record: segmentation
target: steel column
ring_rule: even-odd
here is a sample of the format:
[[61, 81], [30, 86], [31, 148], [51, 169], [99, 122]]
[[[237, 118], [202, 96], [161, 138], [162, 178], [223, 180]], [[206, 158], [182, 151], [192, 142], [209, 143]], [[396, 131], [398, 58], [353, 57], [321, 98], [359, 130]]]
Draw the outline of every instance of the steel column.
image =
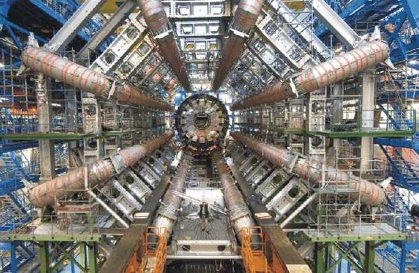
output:
[[88, 249], [88, 261], [89, 265], [88, 272], [91, 273], [96, 273], [98, 268], [97, 267], [97, 246], [95, 242], [92, 242], [92, 245], [88, 244], [86, 244]]
[[364, 272], [362, 273], [374, 273], [375, 271], [375, 242], [373, 241], [366, 241], [365, 244], [365, 253]]
[[314, 255], [315, 265], [315, 273], [324, 273], [326, 268], [325, 265], [325, 257], [326, 253], [325, 248], [327, 247], [323, 244], [325, 243], [316, 242], [315, 245], [315, 251]]
[[[373, 71], [366, 71], [362, 77], [362, 122], [361, 127], [362, 129], [371, 130], [374, 126], [375, 95], [375, 79]], [[373, 158], [373, 152], [374, 148], [373, 143], [373, 137], [367, 136], [361, 137], [361, 159], [360, 168], [362, 173], [371, 170], [371, 161]]]
[[10, 245], [10, 264], [11, 272], [13, 273], [17, 273], [18, 271], [18, 263], [16, 255], [16, 242], [11, 242]]
[[[42, 74], [38, 74], [35, 91], [36, 93], [37, 106], [38, 120], [38, 131], [41, 133], [49, 133], [50, 129], [52, 114], [50, 99], [48, 94], [47, 85], [48, 80]], [[40, 139], [39, 142], [40, 169], [40, 180], [41, 182], [55, 178], [55, 156], [54, 143], [50, 140]]]
[[83, 268], [86, 268], [87, 264], [86, 248], [86, 244], [85, 242], [81, 242], [79, 246], [80, 250], [79, 248], [80, 263]]
[[50, 272], [49, 267], [50, 262], [49, 257], [49, 243], [47, 242], [39, 242], [39, 253], [41, 268], [41, 273], [48, 273]]

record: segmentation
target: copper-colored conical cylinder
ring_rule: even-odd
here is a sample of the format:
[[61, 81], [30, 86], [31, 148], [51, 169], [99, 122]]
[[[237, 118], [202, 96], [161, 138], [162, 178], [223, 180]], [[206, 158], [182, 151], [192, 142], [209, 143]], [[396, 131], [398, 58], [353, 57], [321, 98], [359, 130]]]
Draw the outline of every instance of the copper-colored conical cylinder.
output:
[[213, 155], [213, 160], [215, 163], [220, 179], [223, 189], [224, 195], [224, 199], [226, 206], [229, 211], [229, 216], [236, 234], [239, 236], [243, 228], [248, 228], [255, 225], [253, 220], [252, 215], [240, 191], [236, 185], [232, 175], [228, 167], [223, 158], [219, 152], [215, 152]]
[[182, 197], [177, 194], [176, 192], [184, 193], [185, 189], [185, 182], [188, 173], [190, 169], [190, 160], [186, 159], [181, 162], [168, 190], [163, 198], [162, 205], [160, 206], [155, 219], [153, 225], [160, 228], [164, 227], [169, 237], [172, 232], [174, 224], [176, 223], [177, 217], [177, 213], [181, 206], [182, 201]]
[[241, 0], [238, 5], [231, 27], [229, 36], [223, 47], [222, 56], [215, 74], [213, 85], [213, 90], [216, 91], [220, 88], [228, 74], [232, 66], [238, 59], [241, 56], [244, 45], [247, 39], [245, 35], [248, 35], [254, 26], [263, 7], [263, 0]]
[[301, 72], [290, 80], [283, 82], [276, 82], [269, 86], [261, 93], [251, 96], [233, 104], [232, 109], [234, 111], [241, 110], [257, 106], [263, 104], [271, 104], [300, 95], [318, 90], [327, 86], [345, 79], [385, 61], [389, 56], [389, 48], [386, 43], [379, 41], [374, 41], [360, 46], [355, 49], [324, 62]]
[[29, 47], [22, 52], [22, 59], [25, 66], [35, 71], [74, 87], [101, 97], [109, 97], [122, 103], [144, 106], [164, 111], [173, 111], [174, 108], [169, 104], [146, 95], [131, 84], [119, 84], [110, 79], [105, 75], [75, 63], [67, 59], [39, 48]]
[[173, 132], [163, 135], [153, 140], [148, 141], [141, 145], [137, 145], [122, 149], [119, 153], [108, 158], [102, 159], [68, 172], [47, 182], [38, 185], [31, 189], [28, 196], [30, 202], [36, 207], [42, 207], [54, 204], [56, 200], [72, 194], [78, 191], [83, 191], [86, 187], [86, 183], [90, 188], [95, 186], [100, 183], [108, 180], [120, 171], [129, 167], [153, 152], [166, 143], [174, 136]]
[[[280, 166], [289, 170], [297, 176], [309, 182], [314, 187], [320, 186], [322, 181], [322, 172], [323, 170], [321, 162], [297, 156], [286, 150], [250, 138], [240, 133], [234, 132], [230, 135], [238, 141], [245, 145], [271, 162], [276, 166]], [[385, 203], [386, 199], [385, 191], [380, 186], [368, 181], [355, 176], [348, 172], [344, 172], [337, 170], [331, 166], [327, 166], [325, 172], [326, 172], [325, 179], [341, 185], [346, 185], [355, 192], [360, 192], [350, 195], [354, 200], [358, 200], [358, 195], [361, 202], [364, 204], [376, 206]]]
[[187, 74], [185, 66], [182, 62], [180, 52], [173, 35], [170, 31], [170, 23], [168, 19], [162, 3], [160, 0], [138, 0], [139, 5], [143, 15], [144, 19], [154, 36], [156, 41], [159, 45], [159, 50], [168, 62], [179, 81], [186, 91], [190, 91], [191, 87], [188, 75]]

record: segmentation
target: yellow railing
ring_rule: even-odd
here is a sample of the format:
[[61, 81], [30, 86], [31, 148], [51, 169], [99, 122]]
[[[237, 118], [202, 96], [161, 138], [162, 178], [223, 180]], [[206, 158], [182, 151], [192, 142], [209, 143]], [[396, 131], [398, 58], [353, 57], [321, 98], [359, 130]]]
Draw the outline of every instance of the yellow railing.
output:
[[249, 227], [241, 229], [241, 240], [242, 246], [241, 251], [244, 265], [247, 273], [266, 273], [270, 272], [265, 254], [264, 255], [265, 247], [263, 232], [261, 227]]
[[167, 253], [167, 243], [166, 228], [158, 227], [148, 227], [145, 237], [144, 243], [145, 247], [145, 255], [143, 259], [142, 268], [144, 273], [163, 273], [166, 261]]
[[142, 239], [139, 239], [140, 243], [131, 258], [129, 263], [127, 267], [124, 271], [124, 273], [163, 273], [165, 265], [167, 254], [167, 237], [165, 228], [157, 227], [148, 227], [146, 233], [140, 237]]

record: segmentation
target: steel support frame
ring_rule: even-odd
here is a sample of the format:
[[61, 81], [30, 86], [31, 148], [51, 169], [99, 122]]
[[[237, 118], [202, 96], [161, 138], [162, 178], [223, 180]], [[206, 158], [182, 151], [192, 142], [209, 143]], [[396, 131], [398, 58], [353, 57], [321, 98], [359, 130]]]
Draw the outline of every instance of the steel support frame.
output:
[[[323, 242], [315, 242], [314, 255], [315, 262], [314, 271], [316, 273], [326, 273], [335, 272], [337, 268], [342, 268], [342, 262], [344, 261], [351, 265], [351, 269], [361, 273], [375, 273], [375, 253], [376, 247], [387, 241], [378, 242], [367, 240], [365, 241], [352, 242], [347, 248], [343, 248], [340, 243], [344, 243], [339, 241]], [[361, 255], [360, 245], [364, 243], [364, 253]], [[360, 257], [355, 257], [354, 253], [359, 256]]]
[[62, 51], [67, 45], [87, 23], [97, 12], [103, 3], [104, 4], [107, 0], [91, 0], [89, 1], [85, 1], [76, 11], [73, 15], [53, 37], [52, 37], [47, 46], [50, 51], [57, 53]]
[[[232, 161], [228, 161], [228, 165], [231, 171], [230, 177], [235, 180], [237, 186], [249, 207], [255, 216], [256, 223], [262, 227], [265, 235], [269, 238], [272, 251], [274, 251], [276, 256], [281, 264], [283, 272], [297, 273], [302, 273], [311, 272], [308, 266], [291, 242], [282, 229], [282, 227], [275, 223], [273, 217], [266, 217], [269, 213], [266, 208], [261, 202], [260, 200], [254, 197], [255, 193], [250, 184], [248, 183], [240, 172], [239, 167], [235, 165]], [[263, 217], [258, 217], [259, 215]]]
[[[43, 241], [41, 242], [37, 242], [39, 254], [40, 264], [40, 269], [42, 273], [47, 273], [54, 272], [59, 269], [63, 267], [63, 263], [67, 260], [70, 260], [72, 267], [76, 266], [81, 272], [90, 273], [94, 273], [98, 272], [97, 257], [97, 242], [82, 242], [82, 241], [74, 243], [69, 249], [65, 249], [58, 244], [63, 242], [51, 241]], [[52, 243], [56, 243], [57, 248], [60, 252], [60, 256], [52, 261], [51, 256]], [[78, 256], [80, 257], [79, 262], [76, 258], [75, 254], [77, 249], [79, 250]]]
[[[369, 70], [362, 74], [362, 121], [361, 128], [366, 130], [374, 128], [374, 121], [375, 99], [375, 79], [374, 70]], [[369, 136], [365, 136], [361, 138], [361, 172], [364, 173], [367, 171], [371, 170], [371, 161], [373, 158], [373, 152], [374, 148], [373, 141], [373, 137]]]
[[357, 45], [361, 39], [355, 31], [334, 11], [327, 3], [322, 0], [313, 0], [312, 6], [315, 14], [329, 29], [348, 49], [354, 49]]
[[[47, 88], [48, 84], [48, 79], [42, 74], [38, 74], [36, 85], [37, 85], [36, 90], [35, 88], [36, 93], [37, 109], [39, 126], [38, 124], [38, 131], [42, 133], [49, 133], [51, 128], [52, 108], [50, 99]], [[55, 157], [54, 142], [50, 140], [44, 139], [40, 139], [39, 142], [40, 168], [40, 175], [41, 173], [40, 182], [52, 179], [55, 177]]]
[[91, 40], [87, 42], [85, 46], [78, 52], [77, 57], [80, 60], [88, 60], [90, 53], [96, 51], [100, 46], [116, 29], [123, 21], [126, 18], [133, 12], [138, 5], [135, 0], [128, 0], [123, 3], [116, 12], [92, 38]]

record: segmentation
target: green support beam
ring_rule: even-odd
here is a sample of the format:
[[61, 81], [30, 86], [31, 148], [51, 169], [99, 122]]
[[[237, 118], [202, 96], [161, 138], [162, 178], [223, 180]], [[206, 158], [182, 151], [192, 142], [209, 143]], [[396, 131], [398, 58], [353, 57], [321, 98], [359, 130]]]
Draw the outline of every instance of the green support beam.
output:
[[89, 138], [97, 138], [114, 137], [121, 136], [134, 133], [138, 133], [146, 131], [152, 129], [161, 128], [165, 126], [165, 125], [158, 125], [155, 127], [143, 127], [130, 130], [112, 131], [105, 131], [99, 134], [95, 133], [66, 133], [52, 132], [44, 133], [38, 132], [32, 133], [10, 134], [0, 134], [0, 139], [17, 140], [31, 140], [36, 139], [47, 140], [51, 140], [72, 141], [81, 140]]
[[316, 242], [315, 245], [315, 273], [324, 273], [326, 270], [326, 266], [325, 262], [326, 256], [326, 244], [318, 242]]
[[86, 268], [87, 267], [86, 250], [86, 246], [84, 242], [81, 242], [79, 246], [80, 263], [83, 268]]
[[381, 131], [377, 130], [365, 131], [313, 131], [307, 131], [303, 129], [299, 130], [293, 129], [287, 129], [279, 132], [285, 134], [289, 134], [309, 136], [324, 136], [330, 138], [345, 138], [343, 139], [354, 137], [352, 138], [365, 137], [365, 136], [372, 137], [384, 137], [391, 138], [410, 137], [414, 135], [415, 131], [410, 130], [392, 131]]
[[97, 248], [96, 243], [92, 243], [90, 244], [85, 244], [87, 245], [88, 253], [88, 261], [89, 265], [88, 270], [89, 273], [97, 273]]
[[47, 242], [40, 242], [39, 245], [39, 253], [41, 268], [41, 273], [50, 273], [49, 264], [50, 264], [49, 259], [49, 243]]
[[375, 246], [374, 241], [366, 241], [365, 244], [365, 258], [364, 269], [364, 273], [374, 273], [375, 265]]

